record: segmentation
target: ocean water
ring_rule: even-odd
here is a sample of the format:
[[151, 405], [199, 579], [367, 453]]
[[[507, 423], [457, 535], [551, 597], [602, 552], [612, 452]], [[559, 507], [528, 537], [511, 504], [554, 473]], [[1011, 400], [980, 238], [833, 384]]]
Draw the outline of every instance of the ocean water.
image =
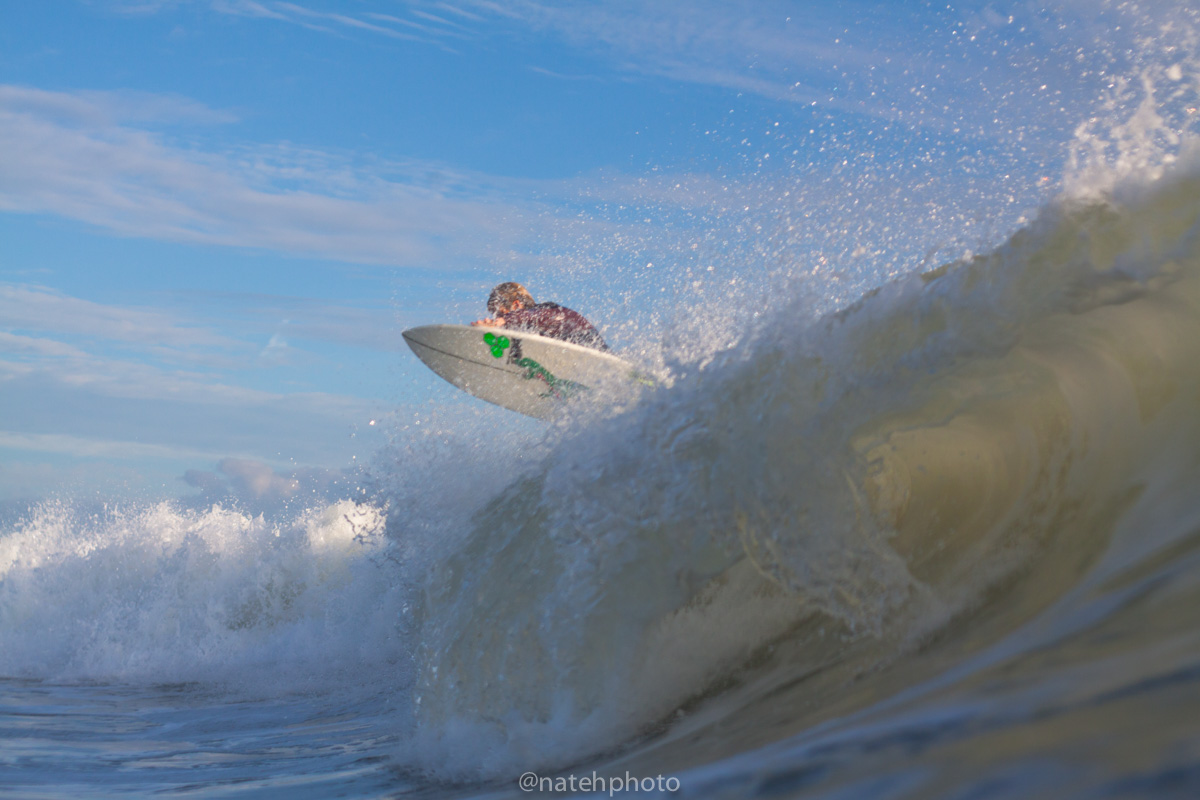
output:
[[[785, 265], [768, 301], [708, 338], [682, 328], [648, 337], [629, 353], [663, 376], [663, 386], [600, 408], [570, 408], [550, 426], [497, 432], [498, 408], [468, 419], [434, 411], [395, 426], [392, 443], [367, 474], [368, 496], [261, 514], [235, 508], [59, 500], [36, 503], [0, 531], [0, 797], [504, 797], [551, 792], [719, 798], [1200, 797], [1200, 150], [1191, 132], [1196, 75], [1185, 52], [1135, 71], [1127, 101], [1075, 127], [1057, 187], [983, 246], [942, 260], [844, 270], [838, 290], [806, 264]], [[512, 454], [497, 471], [497, 448]]]

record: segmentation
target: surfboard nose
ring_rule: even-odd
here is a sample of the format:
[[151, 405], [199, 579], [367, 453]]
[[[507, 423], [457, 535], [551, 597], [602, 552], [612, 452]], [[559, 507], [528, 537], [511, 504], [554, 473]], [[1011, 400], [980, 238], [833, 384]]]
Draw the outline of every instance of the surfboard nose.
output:
[[421, 345], [425, 345], [428, 341], [432, 332], [437, 326], [419, 326], [402, 331], [402, 336], [411, 349], [414, 344]]

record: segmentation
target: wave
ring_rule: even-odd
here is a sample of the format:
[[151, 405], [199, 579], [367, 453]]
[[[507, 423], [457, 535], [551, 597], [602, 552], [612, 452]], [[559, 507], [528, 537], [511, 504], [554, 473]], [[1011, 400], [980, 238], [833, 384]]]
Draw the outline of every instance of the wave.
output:
[[[477, 512], [455, 551], [431, 566], [418, 607], [417, 733], [405, 752], [417, 765], [443, 776], [502, 775], [538, 764], [559, 766], [669, 730], [680, 717], [753, 680], [774, 684], [797, 680], [837, 661], [842, 676], [880, 670], [984, 608], [1017, 626], [1077, 584], [1158, 479], [1200, 448], [1200, 170], [1181, 165], [1163, 179], [1103, 202], [1060, 199], [998, 249], [881, 287], [850, 308], [812, 323], [786, 303], [738, 343], [635, 406], [607, 417], [563, 421], [550, 454]], [[820, 708], [846, 698], [836, 691], [806, 701]]]
[[[64, 503], [44, 503], [0, 533], [0, 675], [57, 680], [224, 683], [256, 692], [388, 689], [404, 739], [396, 762], [436, 780], [480, 780], [591, 759], [653, 755], [688, 765], [768, 741], [875, 702], [1021, 627], [1069, 594], [1090, 590], [1180, 541], [1200, 514], [1189, 492], [1200, 469], [1200, 168], [1182, 158], [1165, 177], [1094, 200], [1059, 199], [998, 249], [880, 287], [849, 308], [814, 321], [786, 296], [728, 349], [678, 367], [670, 385], [605, 412], [580, 410], [561, 419], [544, 435], [428, 415], [397, 441], [370, 505], [344, 501], [272, 518], [219, 507], [193, 512], [167, 504], [86, 514]], [[950, 640], [957, 650], [930, 660], [930, 644]]]

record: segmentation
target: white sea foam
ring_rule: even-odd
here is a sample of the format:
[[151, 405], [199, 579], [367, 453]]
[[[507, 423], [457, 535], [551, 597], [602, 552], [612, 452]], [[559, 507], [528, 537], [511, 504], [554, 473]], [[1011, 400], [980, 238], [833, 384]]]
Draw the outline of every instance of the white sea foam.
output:
[[371, 506], [342, 501], [285, 519], [268, 520], [217, 506], [202, 512], [181, 511], [169, 503], [81, 516], [63, 502], [43, 503], [0, 539], [0, 674], [41, 678], [174, 682], [197, 680], [229, 680], [276, 687], [334, 672], [389, 668], [404, 657], [403, 644], [396, 639], [396, 621], [404, 601], [383, 560], [382, 512]]

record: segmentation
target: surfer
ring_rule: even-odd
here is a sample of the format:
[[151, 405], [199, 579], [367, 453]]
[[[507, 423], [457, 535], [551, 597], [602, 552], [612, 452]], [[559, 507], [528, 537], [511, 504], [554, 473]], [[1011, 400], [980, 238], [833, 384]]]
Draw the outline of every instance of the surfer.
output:
[[532, 333], [589, 347], [602, 351], [610, 351], [599, 332], [584, 316], [573, 310], [552, 302], [536, 303], [528, 291], [520, 283], [506, 282], [495, 287], [488, 298], [487, 308], [492, 317], [475, 321], [471, 325], [489, 327], [503, 327], [507, 330]]

